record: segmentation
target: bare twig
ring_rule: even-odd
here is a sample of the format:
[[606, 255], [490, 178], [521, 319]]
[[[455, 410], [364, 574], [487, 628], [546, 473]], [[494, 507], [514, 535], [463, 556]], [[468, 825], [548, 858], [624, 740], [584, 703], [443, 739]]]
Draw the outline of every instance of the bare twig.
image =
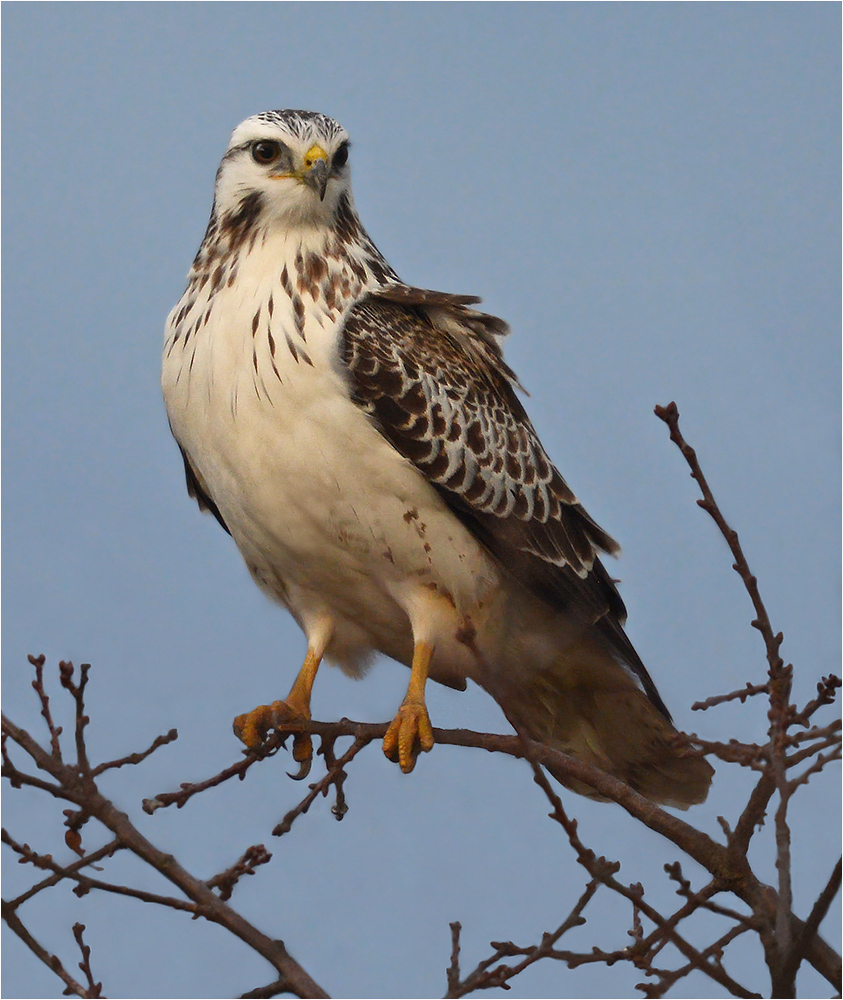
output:
[[786, 980], [794, 980], [800, 964], [806, 956], [806, 949], [809, 942], [814, 937], [834, 898], [841, 888], [841, 869], [843, 865], [843, 859], [839, 859], [836, 864], [826, 885], [815, 902], [807, 920], [795, 938], [791, 953], [785, 957], [785, 969], [782, 976]]
[[84, 695], [90, 669], [90, 664], [84, 663], [80, 665], [80, 678], [78, 686], [73, 680], [75, 665], [70, 661], [59, 661], [60, 683], [70, 692], [76, 704], [75, 733], [75, 740], [77, 755], [77, 768], [82, 775], [88, 775], [90, 771], [84, 735], [84, 731], [90, 720], [85, 713]]
[[120, 768], [127, 765], [136, 765], [140, 763], [162, 746], [166, 745], [178, 739], [178, 733], [177, 729], [172, 729], [166, 734], [157, 736], [146, 750], [138, 753], [133, 753], [116, 760], [102, 763], [93, 768], [91, 772], [92, 777], [96, 777], [107, 770]]
[[800, 725], [807, 725], [809, 719], [818, 709], [834, 702], [836, 698], [836, 693], [843, 683], [840, 678], [832, 674], [827, 677], [823, 677], [821, 681], [817, 683], [817, 697], [808, 702], [801, 712], [794, 716], [793, 722]]
[[750, 842], [757, 829], [763, 825], [767, 806], [775, 791], [775, 781], [769, 773], [762, 772], [758, 782], [754, 788], [747, 803], [742, 812], [736, 825], [732, 836], [729, 840], [729, 846], [735, 853], [746, 856]]
[[[62, 868], [61, 872], [56, 873], [33, 886], [19, 896], [7, 903], [8, 907], [15, 909], [44, 889], [54, 886], [77, 871], [88, 866], [95, 866], [96, 862], [112, 856], [124, 847], [118, 841], [112, 840], [102, 848], [87, 855], [83, 858]], [[19, 845], [13, 843], [5, 828], [2, 832], [3, 841], [17, 851]]]
[[[642, 983], [636, 984], [636, 988], [641, 990], [647, 998], [662, 998], [674, 984], [691, 973], [699, 969], [698, 961], [694, 960], [674, 970], [646, 970], [651, 974], [658, 975], [658, 981], [652, 984]], [[698, 955], [705, 961], [711, 960], [712, 967], [718, 968], [725, 974], [721, 962], [726, 946], [735, 939], [748, 931], [747, 927], [738, 925], [731, 928]], [[757, 997], [761, 994], [732, 994]]]
[[221, 900], [228, 900], [231, 896], [234, 888], [241, 877], [254, 874], [256, 868], [269, 862], [272, 856], [262, 844], [249, 847], [235, 864], [206, 882], [209, 888], [218, 888]]
[[743, 705], [749, 697], [756, 695], [769, 692], [769, 686], [767, 683], [754, 685], [748, 682], [745, 688], [736, 690], [724, 695], [713, 696], [703, 701], [694, 703], [691, 707], [691, 711], [704, 711], [712, 707], [735, 700], [739, 700]]
[[61, 762], [60, 736], [63, 728], [55, 726], [51, 712], [49, 698], [45, 690], [43, 680], [43, 670], [46, 659], [44, 655], [34, 656], [30, 654], [27, 659], [35, 667], [36, 677], [31, 683], [38, 696], [41, 706], [41, 713], [45, 720], [50, 734], [51, 753], [57, 760]]
[[679, 447], [691, 470], [691, 476], [697, 481], [704, 499], [696, 501], [713, 519], [730, 548], [735, 560], [733, 568], [741, 578], [753, 604], [757, 616], [751, 624], [761, 633], [765, 643], [771, 678], [780, 679], [785, 668], [778, 651], [782, 641], [782, 633], [774, 634], [767, 612], [759, 592], [756, 578], [751, 572], [739, 541], [737, 532], [728, 525], [719, 508], [700, 466], [693, 448], [686, 442], [679, 429], [679, 413], [676, 403], [672, 402], [665, 406], [655, 406], [655, 414], [668, 425], [671, 440]]
[[47, 952], [32, 935], [14, 911], [6, 902], [2, 900], [2, 917], [10, 928], [44, 964], [54, 972], [66, 985], [65, 993], [69, 995], [73, 993], [82, 998], [103, 998], [100, 992], [92, 993], [75, 980], [66, 970], [58, 957]]
[[73, 928], [74, 937], [80, 949], [82, 956], [82, 960], [79, 964], [79, 967], [86, 977], [88, 982], [88, 996], [98, 998], [102, 996], [102, 982], [95, 982], [93, 976], [90, 964], [90, 957], [91, 949], [89, 945], [85, 944], [83, 936], [86, 926], [80, 923], [76, 923]]
[[450, 962], [447, 971], [447, 981], [448, 991], [447, 995], [452, 996], [460, 985], [460, 964], [459, 960], [461, 948], [460, 943], [460, 937], [462, 926], [458, 920], [449, 924], [451, 932], [452, 948]]
[[[585, 890], [564, 921], [553, 933], [544, 933], [540, 945], [524, 947], [517, 946], [510, 942], [491, 942], [491, 947], [496, 949], [491, 957], [483, 961], [462, 981], [459, 977], [459, 937], [461, 926], [458, 922], [450, 924], [452, 935], [452, 949], [451, 962], [448, 972], [448, 991], [445, 998], [458, 998], [478, 990], [497, 987], [506, 989], [508, 981], [516, 977], [532, 964], [544, 958], [550, 958], [565, 961], [571, 967], [591, 961], [605, 962], [610, 965], [626, 956], [622, 951], [611, 955], [596, 950], [589, 955], [554, 949], [555, 943], [569, 930], [586, 922], [582, 914], [599, 887], [599, 882], [593, 878], [587, 885]], [[523, 961], [513, 966], [496, 965], [503, 957], [524, 956]]]
[[261, 998], [273, 998], [285, 992], [291, 992], [289, 980], [284, 979], [278, 979], [264, 987], [260, 987], [240, 995], [240, 1000], [261, 1000]]
[[[677, 893], [690, 901], [693, 905], [693, 909], [702, 908], [726, 917], [735, 922], [750, 928], [754, 926], [752, 917], [713, 902], [707, 897], [718, 891], [716, 882], [711, 882], [701, 890], [694, 891], [689, 880], [683, 874], [680, 862], [666, 863], [663, 868], [671, 880], [677, 883]], [[690, 915], [691, 909], [682, 915], [684, 916]]]
[[[356, 738], [348, 749], [338, 761], [333, 757], [332, 748], [325, 757], [329, 768], [325, 776], [317, 782], [309, 785], [309, 792], [300, 803], [287, 813], [272, 831], [273, 836], [281, 836], [290, 830], [295, 819], [307, 812], [313, 802], [320, 794], [327, 795], [332, 784], [337, 788], [337, 800], [332, 810], [337, 819], [341, 820], [347, 811], [342, 786], [346, 775], [344, 768], [371, 740], [364, 738]], [[327, 741], [323, 736], [323, 740], [333, 747], [334, 740]]]
[[67, 867], [55, 862], [51, 855], [41, 855], [31, 849], [28, 844], [18, 844], [3, 829], [3, 842], [10, 846], [15, 852], [21, 855], [21, 860], [29, 863], [40, 869], [55, 872], [56, 883], [66, 878], [76, 883], [75, 894], [81, 897], [93, 889], [135, 898], [142, 901], [166, 906], [170, 908], [189, 912], [193, 914], [197, 913], [196, 905], [179, 899], [132, 888], [128, 886], [114, 884], [93, 878], [80, 872], [78, 863]]
[[277, 749], [283, 745], [284, 740], [282, 736], [272, 735], [259, 751], [245, 751], [242, 759], [212, 777], [199, 782], [183, 782], [178, 792], [160, 793], [152, 798], [143, 800], [142, 805], [144, 811], [151, 815], [157, 810], [174, 804], [180, 809], [195, 795], [209, 788], [218, 786], [234, 777], [243, 780], [248, 769], [261, 760], [274, 754]]
[[[321, 740], [319, 752], [324, 758], [328, 775], [333, 775], [333, 783], [335, 791], [335, 802], [331, 809], [332, 813], [338, 821], [342, 820], [348, 811], [348, 807], [344, 791], [344, 785], [347, 775], [344, 766], [350, 761], [350, 757], [342, 763], [338, 762], [334, 754], [335, 740], [326, 737]], [[328, 786], [322, 794], [327, 795]], [[367, 745], [361, 742], [360, 749]]]
[[839, 745], [834, 747], [833, 751], [828, 754], [818, 753], [816, 758], [810, 766], [789, 782], [790, 793], [792, 794], [800, 785], [807, 784], [810, 778], [824, 769], [828, 763], [841, 759], [841, 749]]

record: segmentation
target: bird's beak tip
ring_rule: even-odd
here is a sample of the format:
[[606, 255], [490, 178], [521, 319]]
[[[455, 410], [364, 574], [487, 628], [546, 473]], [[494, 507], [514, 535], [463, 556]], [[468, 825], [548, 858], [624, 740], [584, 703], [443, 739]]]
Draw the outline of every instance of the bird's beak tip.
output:
[[304, 181], [318, 193], [320, 201], [324, 200], [329, 178], [328, 155], [320, 145], [313, 145], [305, 155], [305, 170]]
[[327, 164], [324, 160], [318, 160], [307, 168], [303, 178], [306, 184], [309, 186], [318, 194], [320, 201], [324, 200], [329, 179], [329, 174]]

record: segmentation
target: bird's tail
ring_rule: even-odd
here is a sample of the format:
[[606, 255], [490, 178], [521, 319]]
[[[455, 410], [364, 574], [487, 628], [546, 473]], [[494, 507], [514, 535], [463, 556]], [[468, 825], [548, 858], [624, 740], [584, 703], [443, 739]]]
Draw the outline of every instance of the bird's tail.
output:
[[[513, 724], [532, 739], [581, 759], [618, 778], [655, 803], [685, 809], [705, 800], [714, 770], [641, 689], [633, 676], [602, 643], [583, 637], [542, 667], [518, 671], [516, 684], [510, 672], [508, 678], [497, 677], [507, 689], [494, 694]], [[550, 768], [551, 773], [564, 785], [588, 797], [601, 798], [592, 788]]]

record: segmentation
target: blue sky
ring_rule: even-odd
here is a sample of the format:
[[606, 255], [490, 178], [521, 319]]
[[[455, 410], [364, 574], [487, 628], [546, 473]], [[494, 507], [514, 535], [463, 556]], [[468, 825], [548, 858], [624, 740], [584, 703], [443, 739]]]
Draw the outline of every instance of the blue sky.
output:
[[[695, 502], [695, 487], [652, 406], [674, 399], [724, 511], [738, 531], [805, 701], [839, 662], [839, 6], [835, 4], [21, 3], [3, 4], [4, 711], [34, 731], [39, 724], [25, 653], [91, 662], [91, 750], [107, 759], [142, 747], [175, 725], [181, 739], [106, 787], [137, 818], [140, 798], [210, 774], [238, 758], [231, 717], [285, 693], [305, 651], [298, 628], [254, 588], [231, 541], [188, 500], [157, 386], [164, 317], [178, 297], [210, 211], [214, 173], [233, 126], [265, 108], [304, 107], [336, 116], [351, 133], [355, 198], [365, 226], [402, 278], [415, 285], [483, 296], [485, 307], [512, 324], [506, 355], [530, 393], [528, 410], [563, 475], [624, 550], [612, 568], [630, 612], [629, 633], [679, 724], [712, 739], [764, 739], [763, 705], [691, 715], [693, 701], [763, 678], [763, 648], [726, 548]], [[203, 877], [228, 866], [249, 844], [265, 842], [276, 856], [233, 897], [246, 916], [279, 937], [332, 996], [432, 997], [444, 993], [450, 920], [462, 920], [468, 966], [486, 956], [490, 939], [531, 943], [562, 920], [579, 894], [583, 878], [524, 765], [439, 746], [405, 778], [373, 747], [354, 766], [347, 784], [350, 814], [338, 825], [321, 802], [280, 841], [270, 843], [270, 828], [301, 797], [280, 757], [183, 809], [137, 819], [144, 832]], [[108, 996], [226, 997], [269, 981], [264, 965], [216, 930], [138, 904], [57, 889], [24, 912], [48, 947], [73, 963], [72, 922], [82, 920]], [[586, 840], [669, 905], [662, 864], [675, 854], [615, 807], [568, 797]], [[797, 911], [804, 916], [837, 857], [839, 800], [833, 778], [809, 787], [795, 819]], [[381, 661], [360, 684], [323, 669], [314, 694], [315, 717], [387, 721], [405, 693], [406, 670]], [[633, 994], [635, 971], [537, 966], [517, 987], [521, 997]], [[22, 792], [5, 799], [5, 825], [39, 851], [58, 850], [61, 810]], [[483, 693], [429, 690], [434, 725], [507, 731], [500, 712]], [[9, 997], [60, 996], [59, 982], [6, 934], [2, 992]], [[718, 815], [733, 815], [750, 784], [720, 767], [709, 803], [688, 815], [716, 836]], [[570, 946], [621, 946], [627, 914], [609, 900]], [[732, 972], [763, 989], [757, 954], [738, 954]], [[7, 895], [27, 872], [7, 864]], [[760, 853], [759, 874], [772, 879], [772, 858]], [[823, 988], [807, 973], [802, 994]], [[699, 982], [674, 994], [699, 997]]]

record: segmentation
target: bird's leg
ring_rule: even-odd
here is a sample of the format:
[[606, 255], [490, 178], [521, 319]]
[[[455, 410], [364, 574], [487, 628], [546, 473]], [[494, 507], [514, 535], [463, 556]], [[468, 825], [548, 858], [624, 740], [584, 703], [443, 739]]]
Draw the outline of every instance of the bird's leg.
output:
[[425, 686], [433, 653], [433, 644], [420, 642], [415, 645], [410, 680], [406, 696], [387, 732], [383, 744], [384, 753], [391, 760], [398, 762], [404, 774], [413, 771], [418, 753], [430, 751], [435, 743], [424, 697]]
[[[271, 728], [283, 732], [285, 723], [311, 720], [310, 703], [313, 683], [321, 661], [321, 654], [309, 648], [302, 667], [286, 699], [259, 706], [250, 712], [236, 717], [233, 724], [235, 734], [251, 749], [258, 749]], [[310, 770], [313, 755], [311, 735], [306, 733], [294, 733], [293, 757], [300, 765], [300, 771], [293, 777], [299, 780], [305, 778]]]

